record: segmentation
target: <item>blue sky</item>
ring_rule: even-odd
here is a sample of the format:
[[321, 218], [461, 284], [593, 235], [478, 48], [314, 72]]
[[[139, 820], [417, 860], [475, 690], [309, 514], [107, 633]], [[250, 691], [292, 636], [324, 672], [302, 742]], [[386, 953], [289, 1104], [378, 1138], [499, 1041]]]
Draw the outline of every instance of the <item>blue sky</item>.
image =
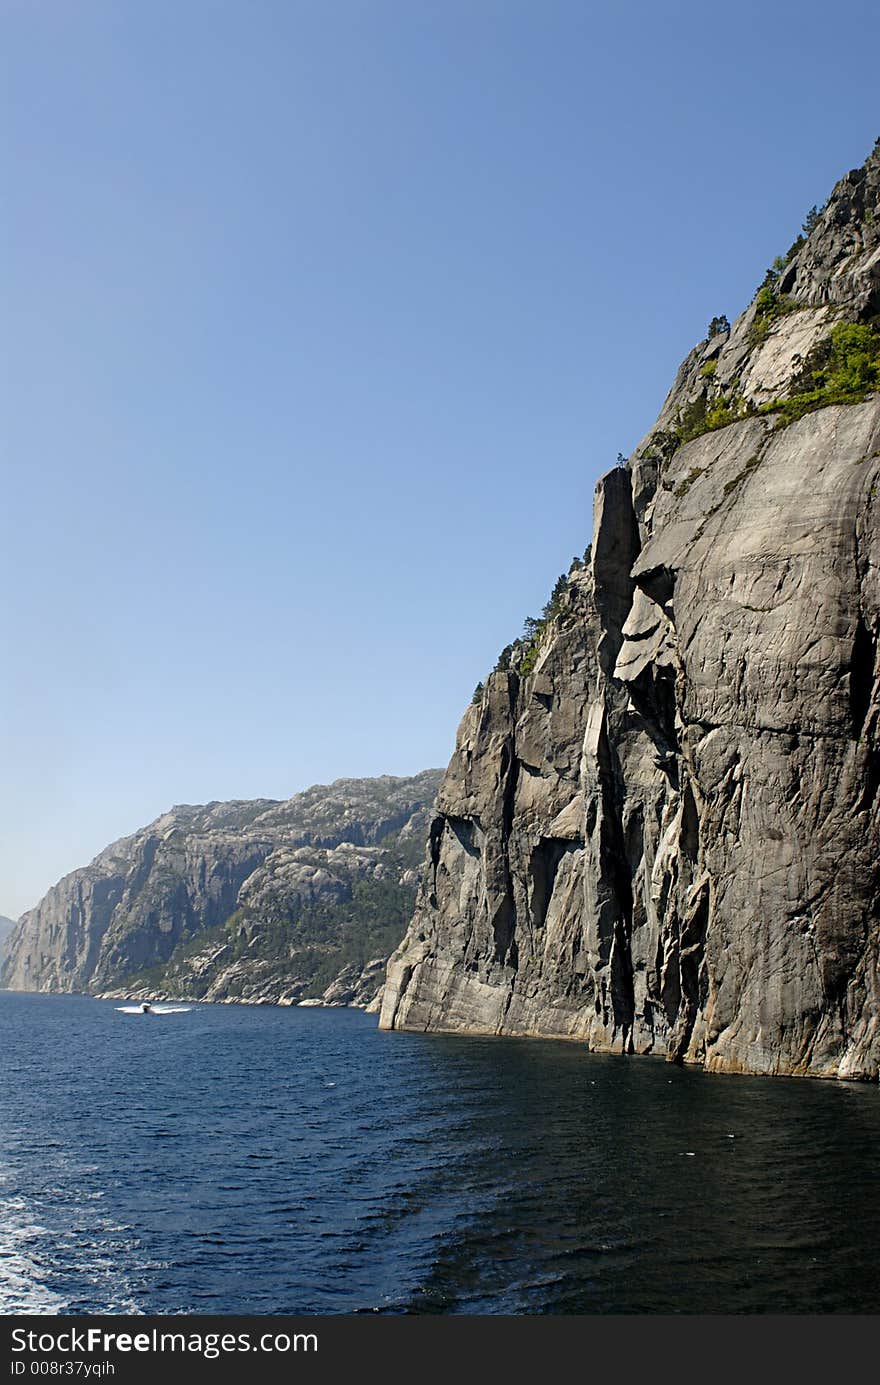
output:
[[576, 3], [511, 0], [216, 0], [3, 0], [3, 233], [2, 512], [0, 912], [16, 915], [64, 873], [174, 803], [288, 794], [342, 775], [402, 774], [445, 763], [471, 690], [590, 538], [593, 483], [651, 425], [676, 368], [714, 313], [736, 314], [840, 174], [863, 161], [880, 129], [875, 70], [880, 26], [876, 4], [850, 3], [837, 35], [834, 11], [817, 3]]

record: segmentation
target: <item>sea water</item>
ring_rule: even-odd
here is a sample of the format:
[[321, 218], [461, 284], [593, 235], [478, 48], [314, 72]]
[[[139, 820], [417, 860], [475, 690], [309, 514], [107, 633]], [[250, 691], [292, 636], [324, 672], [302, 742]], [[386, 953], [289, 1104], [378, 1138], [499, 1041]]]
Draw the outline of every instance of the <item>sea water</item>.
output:
[[711, 1076], [654, 1059], [590, 1055], [577, 1043], [378, 1032], [376, 1018], [354, 1010], [195, 1005], [152, 1015], [88, 998], [0, 993], [0, 1310], [9, 1313], [354, 1313], [874, 1312], [880, 1300], [880, 1092], [877, 1087], [801, 1080]]

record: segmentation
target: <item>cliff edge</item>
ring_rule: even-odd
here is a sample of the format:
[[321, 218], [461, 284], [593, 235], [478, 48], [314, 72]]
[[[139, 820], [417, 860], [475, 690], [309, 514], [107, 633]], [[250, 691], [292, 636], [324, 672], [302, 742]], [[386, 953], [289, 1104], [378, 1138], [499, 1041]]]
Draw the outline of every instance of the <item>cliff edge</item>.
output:
[[880, 654], [880, 151], [843, 179], [732, 327], [721, 317], [681, 366], [657, 422], [624, 467], [610, 471], [596, 486], [593, 547], [560, 584], [548, 609], [504, 655], [464, 715], [431, 825], [426, 865], [412, 925], [389, 965], [380, 1022], [383, 1027], [571, 1037], [612, 1052], [659, 1053], [712, 1070], [877, 1080], [880, 1065]]

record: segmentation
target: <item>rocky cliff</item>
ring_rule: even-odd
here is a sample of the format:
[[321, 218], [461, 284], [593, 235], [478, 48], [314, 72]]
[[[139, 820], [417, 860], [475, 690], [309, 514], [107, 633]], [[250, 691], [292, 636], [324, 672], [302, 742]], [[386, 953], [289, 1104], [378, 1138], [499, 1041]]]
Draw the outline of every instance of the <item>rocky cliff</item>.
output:
[[864, 167], [845, 176], [733, 326], [721, 317], [682, 365], [657, 422], [626, 464], [606, 474], [596, 487], [593, 542], [584, 565], [575, 564], [546, 611], [506, 653], [465, 714], [438, 800], [415, 917], [389, 967], [380, 1022], [385, 1027], [565, 1036], [623, 1053], [659, 1053], [714, 1070], [877, 1079], [880, 1062], [880, 393], [880, 158], [876, 149]]
[[424, 840], [440, 772], [430, 770], [411, 778], [350, 779], [312, 788], [284, 802], [265, 800], [176, 807], [140, 831], [106, 848], [90, 865], [63, 878], [34, 910], [22, 916], [7, 944], [1, 984], [14, 989], [106, 993], [111, 990], [132, 995], [287, 1001], [325, 997], [332, 1003], [369, 1003], [381, 985], [385, 959], [403, 933], [412, 910]]

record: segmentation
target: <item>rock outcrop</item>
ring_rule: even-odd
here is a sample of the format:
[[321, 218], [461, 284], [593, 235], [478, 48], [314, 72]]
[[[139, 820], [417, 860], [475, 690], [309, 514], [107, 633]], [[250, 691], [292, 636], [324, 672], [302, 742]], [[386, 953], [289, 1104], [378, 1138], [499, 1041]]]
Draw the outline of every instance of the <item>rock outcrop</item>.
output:
[[440, 790], [415, 917], [389, 967], [380, 1020], [383, 1027], [572, 1037], [600, 1050], [661, 1054], [718, 1071], [876, 1079], [880, 1068], [880, 342], [880, 159], [876, 150], [864, 167], [849, 174], [731, 330], [725, 322], [683, 362], [657, 423], [626, 465], [606, 474], [596, 488], [593, 545], [584, 566], [574, 566], [548, 620], [490, 678], [460, 724], [456, 749]]
[[427, 771], [412, 778], [351, 779], [314, 787], [285, 802], [262, 800], [176, 807], [145, 828], [105, 849], [90, 865], [63, 878], [33, 911], [23, 915], [8, 942], [1, 984], [14, 989], [250, 1001], [330, 997], [327, 1003], [369, 1005], [381, 985], [384, 960], [404, 931], [415, 898], [419, 859], [441, 772]]

